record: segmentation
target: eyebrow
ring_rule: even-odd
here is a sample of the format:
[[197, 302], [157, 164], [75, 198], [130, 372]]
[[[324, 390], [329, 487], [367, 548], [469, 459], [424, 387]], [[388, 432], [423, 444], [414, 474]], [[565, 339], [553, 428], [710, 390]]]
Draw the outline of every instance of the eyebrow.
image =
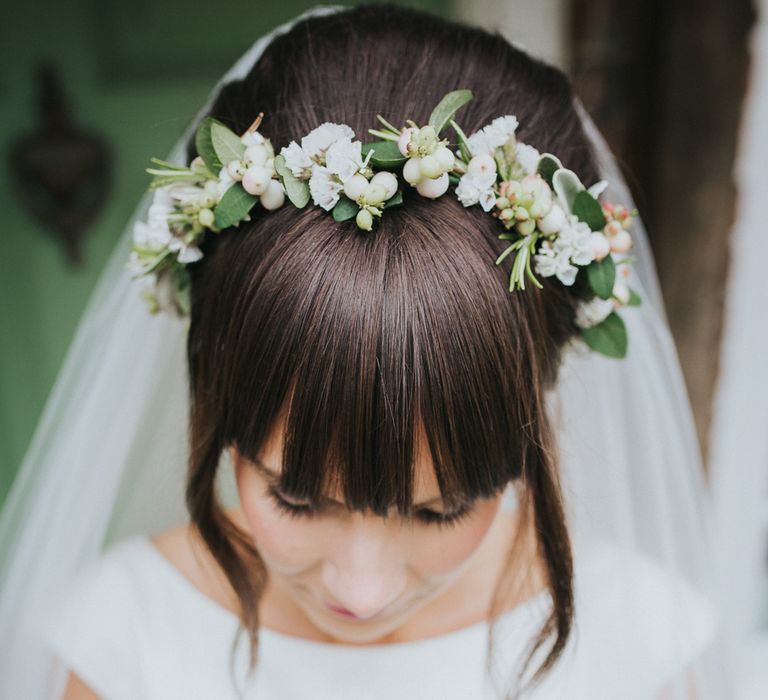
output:
[[[251, 461], [262, 474], [276, 482], [280, 479], [280, 474], [270, 468], [257, 458], [253, 458]], [[441, 495], [414, 505], [415, 508], [420, 508], [432, 505], [443, 504], [443, 499]], [[324, 496], [324, 499], [331, 504], [341, 507], [345, 507], [344, 504]]]

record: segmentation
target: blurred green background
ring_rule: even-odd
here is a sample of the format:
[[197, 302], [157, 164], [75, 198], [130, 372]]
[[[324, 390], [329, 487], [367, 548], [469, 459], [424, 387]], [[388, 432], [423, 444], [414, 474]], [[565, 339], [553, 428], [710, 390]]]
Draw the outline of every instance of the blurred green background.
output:
[[[3, 340], [0, 355], [0, 500], [1, 504], [25, 451], [86, 302], [100, 272], [149, 180], [144, 170], [152, 155], [164, 157], [219, 77], [259, 35], [316, 3], [306, 1], [201, 3], [167, 0], [98, 3], [91, 0], [72, 0], [66, 3], [43, 0], [5, 5], [0, 26], [0, 100], [4, 167], [0, 169], [0, 210], [2, 214], [2, 247], [0, 251], [0, 326]], [[68, 264], [63, 245], [22, 207], [9, 163], [12, 143], [39, 128], [37, 66], [45, 57], [55, 64], [69, 110], [69, 119], [76, 127], [104, 139], [112, 154], [112, 180], [106, 203], [82, 237], [82, 264], [78, 267]], [[449, 3], [439, 0], [402, 3], [442, 12]]]

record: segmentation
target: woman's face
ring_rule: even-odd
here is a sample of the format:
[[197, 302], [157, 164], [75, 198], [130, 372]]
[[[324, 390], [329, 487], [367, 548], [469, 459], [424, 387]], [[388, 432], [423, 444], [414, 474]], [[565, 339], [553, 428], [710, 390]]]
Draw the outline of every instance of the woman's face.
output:
[[283, 443], [281, 430], [275, 432], [256, 462], [244, 459], [233, 446], [231, 452], [241, 504], [240, 519], [251, 535], [269, 573], [269, 585], [279, 597], [298, 607], [308, 621], [332, 640], [351, 643], [363, 643], [381, 640], [402, 626], [413, 614], [461, 579], [477, 556], [493, 524], [499, 519], [501, 496], [476, 501], [458, 514], [446, 512], [430, 461], [417, 454], [415, 492], [416, 515], [408, 519], [398, 515], [394, 508], [385, 519], [370, 512], [350, 512], [339, 501], [339, 494], [328, 493], [326, 504], [313, 513], [305, 511], [302, 503], [281, 494], [278, 483]]

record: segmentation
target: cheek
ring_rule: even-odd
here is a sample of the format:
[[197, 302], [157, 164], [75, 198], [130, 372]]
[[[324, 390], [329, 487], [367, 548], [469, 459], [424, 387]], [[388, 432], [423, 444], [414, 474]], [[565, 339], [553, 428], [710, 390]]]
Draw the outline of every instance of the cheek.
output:
[[297, 572], [309, 567], [322, 556], [323, 528], [320, 523], [311, 523], [309, 527], [307, 521], [292, 518], [278, 510], [268, 493], [265, 482], [255, 473], [245, 470], [238, 477], [237, 481], [243, 515], [256, 547], [267, 565], [274, 570], [286, 573]]
[[500, 498], [479, 503], [474, 513], [469, 519], [459, 523], [454, 527], [439, 528], [436, 524], [425, 529], [413, 551], [412, 559], [424, 576], [447, 575], [463, 565], [466, 561], [480, 546], [494, 521], [500, 505]]

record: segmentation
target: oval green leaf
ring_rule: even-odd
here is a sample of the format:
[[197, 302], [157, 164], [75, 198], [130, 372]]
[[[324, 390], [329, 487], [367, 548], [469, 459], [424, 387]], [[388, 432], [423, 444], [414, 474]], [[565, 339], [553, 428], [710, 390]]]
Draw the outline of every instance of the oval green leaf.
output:
[[548, 153], [542, 154], [538, 162], [536, 170], [549, 185], [552, 186], [552, 179], [555, 172], [563, 167], [559, 159], [553, 155]]
[[642, 300], [639, 294], [633, 288], [629, 288], [630, 296], [629, 300], [627, 304], [629, 306], [641, 306]]
[[587, 275], [590, 286], [597, 296], [603, 299], [609, 299], [612, 293], [615, 281], [616, 269], [613, 258], [608, 254], [603, 260], [590, 263], [587, 267]]
[[243, 157], [245, 146], [238, 135], [219, 122], [215, 122], [211, 125], [210, 134], [212, 144], [217, 156], [221, 163], [225, 164]]
[[208, 168], [212, 173], [217, 174], [223, 166], [217, 155], [211, 139], [211, 129], [214, 123], [220, 123], [212, 117], [205, 117], [201, 122], [197, 129], [195, 139], [196, 149]]
[[357, 203], [342, 195], [332, 210], [333, 219], [340, 222], [355, 218], [360, 208]]
[[601, 231], [606, 225], [605, 217], [601, 206], [595, 198], [585, 190], [576, 192], [572, 208], [572, 212], [581, 221], [588, 224], [593, 231]]
[[239, 222], [247, 215], [258, 199], [258, 197], [247, 192], [238, 184], [234, 184], [228, 188], [214, 210], [215, 220], [215, 224], [219, 229], [223, 229], [233, 225]]
[[389, 200], [387, 200], [382, 209], [386, 209], [399, 206], [403, 204], [403, 197], [402, 192], [398, 190]]
[[612, 358], [621, 359], [626, 356], [628, 343], [626, 327], [622, 319], [615, 313], [611, 313], [606, 319], [599, 324], [591, 328], [580, 329], [582, 337], [590, 348], [602, 354]]
[[400, 151], [396, 142], [392, 141], [378, 141], [367, 143], [362, 145], [361, 152], [364, 159], [367, 156], [368, 152], [373, 149], [373, 154], [370, 159], [369, 163], [374, 165], [381, 169], [396, 169], [403, 165], [407, 160]]
[[428, 123], [434, 127], [438, 135], [453, 117], [458, 109], [471, 100], [473, 96], [471, 90], [465, 89], [460, 89], [448, 93], [444, 96], [433, 110], [430, 116]]
[[563, 168], [555, 171], [552, 177], [552, 186], [568, 213], [572, 213], [572, 209], [576, 195], [580, 191], [584, 190], [584, 187], [577, 175], [573, 171]]

